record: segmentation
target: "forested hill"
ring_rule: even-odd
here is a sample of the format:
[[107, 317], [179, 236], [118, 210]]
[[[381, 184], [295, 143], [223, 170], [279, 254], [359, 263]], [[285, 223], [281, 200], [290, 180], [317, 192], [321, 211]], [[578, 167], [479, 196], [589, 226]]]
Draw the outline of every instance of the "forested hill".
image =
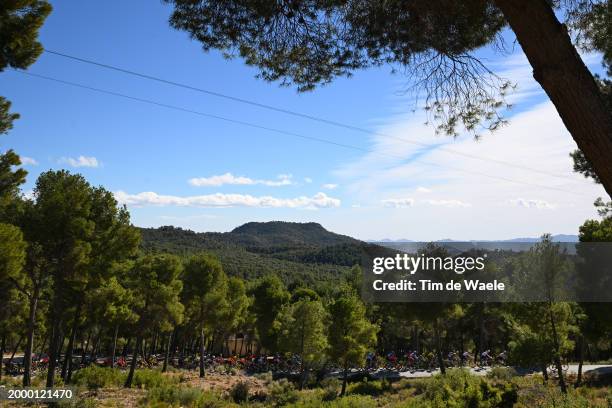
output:
[[227, 273], [248, 278], [259, 276], [271, 272], [278, 274], [288, 283], [299, 281], [306, 283], [333, 280], [344, 276], [351, 266], [361, 262], [363, 250], [375, 248], [384, 249], [349, 237], [331, 232], [316, 223], [295, 223], [274, 221], [265, 223], [251, 222], [238, 227], [228, 233], [216, 233], [212, 232], [200, 233], [175, 227], [142, 228], [142, 249], [146, 252], [168, 252], [186, 256], [194, 252], [207, 251], [216, 254], [222, 262]]

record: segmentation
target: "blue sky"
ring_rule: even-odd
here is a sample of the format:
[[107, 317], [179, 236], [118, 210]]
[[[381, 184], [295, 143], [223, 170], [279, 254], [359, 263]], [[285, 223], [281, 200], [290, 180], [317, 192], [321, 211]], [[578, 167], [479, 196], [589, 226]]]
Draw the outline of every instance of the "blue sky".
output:
[[[105, 95], [7, 71], [0, 75], [0, 89], [22, 116], [11, 133], [0, 140], [0, 149], [13, 148], [27, 159], [29, 178], [24, 191], [30, 191], [38, 174], [49, 169], [66, 168], [83, 174], [92, 184], [103, 185], [129, 206], [134, 223], [141, 226], [177, 225], [199, 231], [227, 231], [247, 221], [319, 221], [328, 229], [365, 239], [391, 238], [432, 239], [491, 239], [538, 235], [544, 232], [574, 233], [585, 218], [596, 216], [591, 203], [604, 191], [572, 172], [568, 154], [575, 146], [534, 80], [520, 50], [504, 56], [483, 52], [493, 66], [520, 84], [510, 126], [478, 143], [465, 134], [456, 139], [435, 136], [420, 110], [413, 113], [410, 98], [400, 92], [406, 88], [406, 77], [391, 74], [388, 67], [357, 72], [354, 76], [304, 94], [256, 79], [256, 71], [238, 59], [228, 61], [215, 52], [205, 53], [183, 33], [171, 29], [167, 22], [171, 9], [160, 2], [136, 1], [79, 2], [53, 1], [54, 10], [41, 31], [41, 40], [46, 48], [210, 90], [370, 129], [378, 134], [367, 135], [101, 69], [45, 53], [28, 71], [35, 73], [190, 109], [360, 147], [361, 151], [296, 138]], [[470, 158], [465, 155], [478, 155], [537, 169], [540, 173]], [[599, 64], [598, 56], [585, 56], [595, 70]], [[409, 138], [428, 147], [398, 141]], [[529, 184], [505, 182], [503, 177]]]

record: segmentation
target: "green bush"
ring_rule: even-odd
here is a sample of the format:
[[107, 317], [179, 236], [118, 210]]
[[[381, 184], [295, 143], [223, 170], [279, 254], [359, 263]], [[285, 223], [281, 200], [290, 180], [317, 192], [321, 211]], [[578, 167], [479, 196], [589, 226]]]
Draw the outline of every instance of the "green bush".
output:
[[431, 380], [420, 384], [423, 394], [420, 399], [420, 406], [427, 406], [424, 402], [428, 402], [430, 407], [454, 407], [501, 408], [512, 407], [518, 398], [517, 386], [513, 383], [501, 384], [496, 385], [489, 383], [486, 379], [472, 375], [467, 370], [459, 369], [452, 369], [447, 371], [446, 375], [437, 375], [431, 378]]
[[160, 387], [163, 385], [172, 384], [176, 384], [179, 379], [174, 376], [164, 376], [159, 370], [149, 369], [143, 369], [135, 371], [133, 383], [136, 387], [148, 389], [156, 387]]
[[156, 406], [165, 405], [185, 407], [196, 408], [222, 408], [228, 406], [220, 396], [209, 391], [204, 391], [200, 389], [187, 387], [179, 387], [175, 385], [166, 385], [160, 387], [156, 387], [149, 390], [145, 399], [147, 406]]
[[93, 389], [122, 386], [125, 376], [120, 370], [107, 367], [100, 367], [93, 365], [76, 371], [73, 376], [73, 383], [78, 386], [86, 387], [89, 389]]
[[348, 387], [348, 394], [354, 394], [376, 396], [378, 396], [392, 389], [389, 381], [384, 380], [376, 381], [369, 381], [365, 378], [363, 381], [351, 384]]
[[238, 382], [231, 388], [229, 393], [231, 398], [234, 402], [239, 403], [245, 402], [248, 400], [249, 392], [249, 384], [245, 382]]
[[322, 399], [324, 401], [331, 401], [336, 399], [341, 389], [341, 383], [339, 379], [331, 377], [332, 378], [327, 378], [321, 381], [321, 386], [323, 390], [323, 394]]
[[287, 405], [298, 401], [299, 397], [298, 393], [295, 389], [294, 385], [286, 379], [281, 379], [281, 380], [272, 382], [269, 387], [269, 392], [268, 399], [273, 405], [278, 407]]
[[350, 395], [345, 397], [337, 399], [325, 405], [326, 407], [333, 408], [373, 408], [378, 406], [375, 400], [369, 396], [357, 395]]
[[273, 381], [273, 375], [271, 371], [267, 371], [269, 372], [255, 374], [254, 377], [260, 380], [261, 380], [267, 385], [271, 384]]
[[494, 380], [503, 381], [508, 382], [518, 375], [515, 369], [510, 367], [493, 367], [487, 374], [487, 378]]

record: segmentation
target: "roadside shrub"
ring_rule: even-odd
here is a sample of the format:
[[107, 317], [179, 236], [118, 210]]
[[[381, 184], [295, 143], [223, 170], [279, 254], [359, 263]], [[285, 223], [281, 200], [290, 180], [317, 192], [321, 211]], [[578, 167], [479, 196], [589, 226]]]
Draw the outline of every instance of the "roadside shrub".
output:
[[281, 380], [272, 382], [269, 387], [269, 393], [268, 398], [271, 403], [275, 406], [284, 406], [298, 401], [299, 397], [298, 393], [295, 388], [293, 384], [286, 379], [281, 379]]
[[174, 384], [178, 382], [178, 378], [174, 376], [164, 376], [159, 370], [147, 369], [143, 369], [135, 371], [133, 383], [136, 387], [140, 388], [151, 389], [149, 388], [159, 387], [163, 385]]
[[124, 375], [120, 370], [107, 367], [100, 367], [93, 365], [77, 370], [73, 375], [73, 382], [75, 385], [85, 387], [89, 389], [94, 389], [112, 387], [117, 387], [122, 385], [124, 380]]
[[515, 369], [510, 367], [493, 367], [487, 374], [487, 378], [500, 381], [508, 382], [518, 375]]
[[164, 385], [162, 386], [153, 388], [149, 390], [145, 399], [147, 406], [165, 404], [173, 406], [189, 407], [194, 408], [221, 408], [227, 406], [220, 396], [209, 391], [204, 391], [200, 389], [187, 387], [180, 387], [173, 385]]
[[374, 408], [378, 406], [376, 402], [373, 398], [369, 396], [359, 395], [351, 395], [339, 398], [326, 405], [330, 408]]
[[365, 378], [363, 381], [351, 384], [348, 386], [347, 390], [349, 394], [354, 394], [376, 396], [380, 395], [387, 391], [391, 390], [391, 386], [390, 382], [386, 380], [374, 381], [369, 381]]
[[237, 403], [241, 403], [248, 400], [249, 392], [249, 383], [241, 381], [235, 384], [230, 390], [229, 394], [233, 401]]
[[93, 398], [83, 398], [77, 397], [73, 399], [65, 401], [61, 401], [57, 403], [57, 408], [94, 408], [98, 406], [97, 401]]
[[321, 386], [323, 390], [322, 401], [331, 401], [337, 398], [341, 389], [341, 383], [339, 379], [335, 378], [326, 378], [321, 382]]
[[271, 371], [267, 371], [269, 372], [259, 373], [254, 375], [254, 377], [260, 380], [261, 380], [267, 385], [271, 384], [273, 381], [273, 375]]
[[422, 399], [431, 401], [430, 406], [435, 407], [457, 407], [500, 408], [512, 407], [518, 399], [518, 390], [516, 385], [511, 383], [494, 385], [490, 383], [485, 379], [471, 375], [468, 371], [461, 369], [448, 370], [446, 375], [435, 375], [430, 381], [422, 383], [423, 391]]

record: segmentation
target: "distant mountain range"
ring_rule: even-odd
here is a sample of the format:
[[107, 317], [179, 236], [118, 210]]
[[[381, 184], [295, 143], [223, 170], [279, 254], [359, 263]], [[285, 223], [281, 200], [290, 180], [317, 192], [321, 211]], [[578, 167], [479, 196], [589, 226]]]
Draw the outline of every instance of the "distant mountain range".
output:
[[[362, 263], [364, 253], [391, 256], [399, 250], [412, 251], [422, 246], [417, 242], [409, 240], [387, 240], [364, 242], [345, 235], [337, 234], [329, 231], [317, 223], [298, 223], [273, 221], [271, 222], [249, 222], [225, 233], [211, 232], [197, 233], [193, 231], [171, 226], [156, 228], [141, 228], [141, 248], [145, 253], [168, 252], [184, 257], [200, 251], [211, 252], [219, 258], [227, 274], [249, 278], [258, 277], [270, 272], [276, 274], [289, 284], [316, 285], [326, 281], [333, 281], [346, 275], [353, 265]], [[505, 242], [512, 247], [518, 247], [527, 243], [537, 242], [540, 238], [516, 238], [503, 241], [469, 241], [473, 242], [490, 242], [491, 249], [499, 248], [498, 242]], [[561, 242], [575, 242], [579, 239], [574, 235], [554, 235], [553, 240]], [[439, 243], [462, 242], [451, 240], [438, 240]]]
[[[495, 240], [471, 240], [467, 241], [463, 240], [445, 239], [437, 240], [432, 242], [517, 242], [532, 243], [541, 241], [541, 237], [535, 238], [524, 238], [518, 238]], [[552, 242], [579, 242], [579, 238], [577, 235], [567, 234], [558, 234], [552, 236]], [[407, 239], [383, 239], [379, 240], [369, 240], [366, 242], [383, 244], [384, 243], [397, 243], [420, 242], [420, 241], [411, 240]]]

